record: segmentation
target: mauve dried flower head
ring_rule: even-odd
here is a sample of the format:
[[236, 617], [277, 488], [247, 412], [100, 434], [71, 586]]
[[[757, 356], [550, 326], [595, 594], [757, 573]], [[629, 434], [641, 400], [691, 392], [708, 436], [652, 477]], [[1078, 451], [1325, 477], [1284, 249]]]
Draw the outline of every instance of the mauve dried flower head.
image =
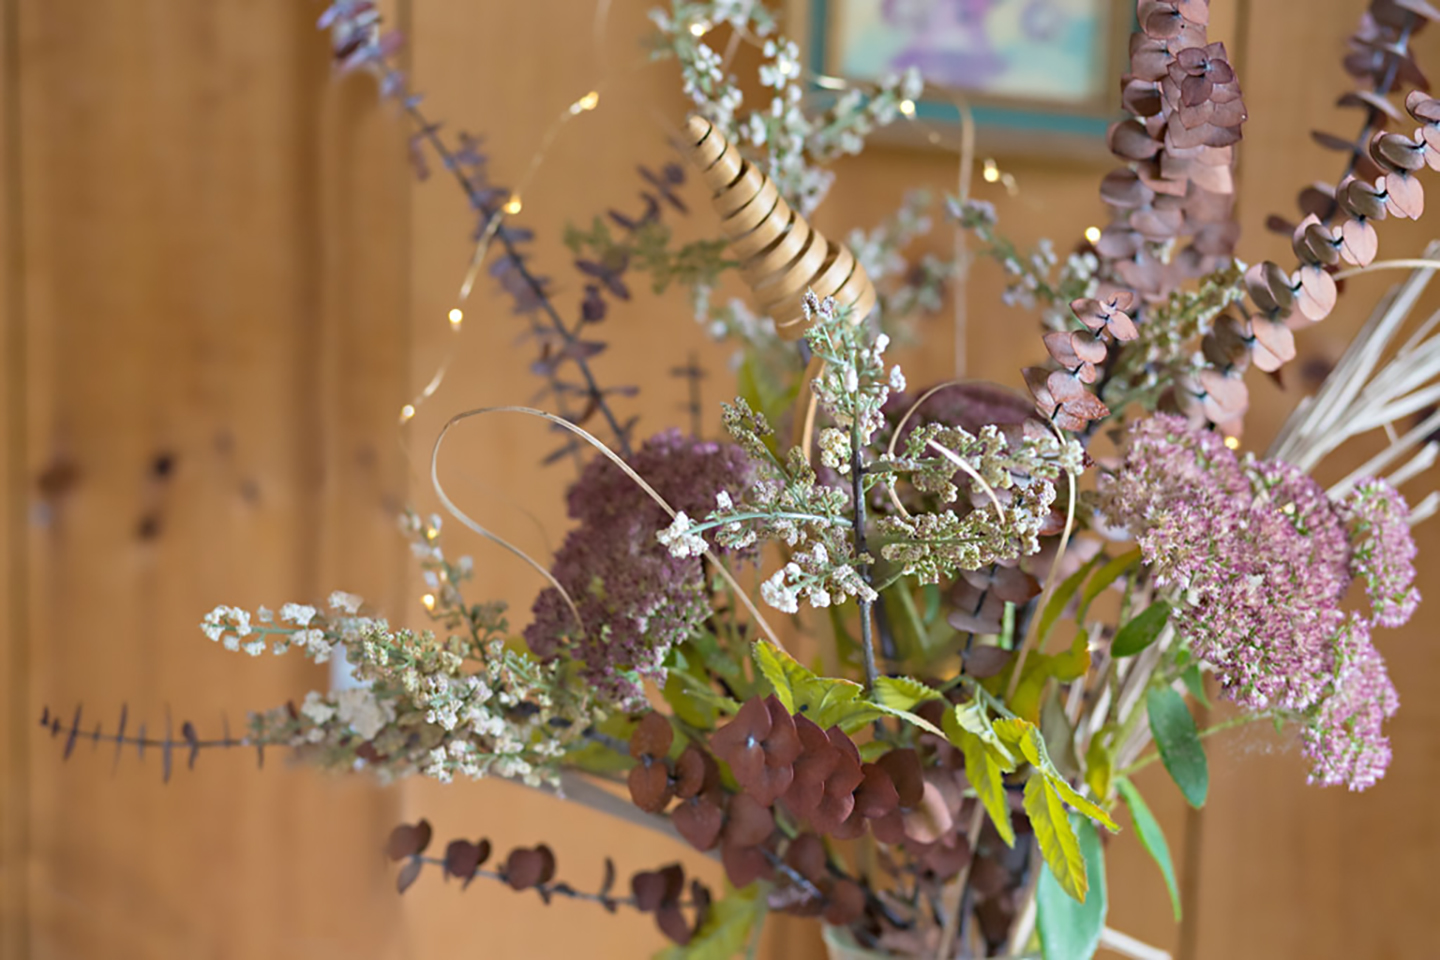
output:
[[1123, 466], [1101, 480], [1100, 502], [1106, 521], [1134, 533], [1157, 585], [1173, 592], [1174, 625], [1196, 654], [1214, 667], [1227, 696], [1252, 709], [1273, 709], [1304, 720], [1303, 746], [1314, 767], [1313, 781], [1365, 788], [1382, 774], [1390, 753], [1379, 727], [1398, 702], [1369, 636], [1369, 623], [1344, 610], [1344, 597], [1355, 578], [1366, 580], [1376, 622], [1394, 626], [1407, 620], [1419, 598], [1413, 587], [1414, 545], [1407, 526], [1408, 509], [1395, 490], [1379, 480], [1360, 484], [1343, 504], [1333, 503], [1319, 484], [1293, 466], [1277, 461], [1240, 460], [1213, 431], [1197, 431], [1180, 418], [1158, 415], [1133, 426]]
[[[700, 557], [672, 555], [654, 536], [672, 520], [647, 494], [606, 458], [594, 458], [571, 489], [567, 499], [570, 515], [581, 522], [558, 551], [552, 572], [574, 599], [588, 632], [577, 637], [575, 620], [557, 590], [547, 588], [534, 603], [535, 620], [524, 632], [531, 649], [546, 660], [572, 655], [583, 661], [582, 675], [604, 699], [624, 704], [643, 703], [641, 680], [664, 681], [663, 661], [673, 645], [685, 639], [710, 613]], [[750, 484], [751, 463], [739, 447], [697, 440], [672, 429], [649, 439], [629, 463], [677, 511], [704, 516], [722, 491], [737, 491]]]

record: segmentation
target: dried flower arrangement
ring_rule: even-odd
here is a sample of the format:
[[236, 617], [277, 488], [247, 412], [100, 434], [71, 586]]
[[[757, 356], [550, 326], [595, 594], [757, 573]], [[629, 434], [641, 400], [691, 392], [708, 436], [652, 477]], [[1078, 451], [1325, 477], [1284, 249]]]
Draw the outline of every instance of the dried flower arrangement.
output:
[[[511, 630], [502, 606], [465, 597], [475, 566], [442, 551], [440, 516], [401, 519], [427, 585], [428, 629], [398, 629], [340, 591], [324, 607], [214, 608], [201, 627], [210, 640], [254, 656], [295, 648], [319, 663], [342, 651], [361, 684], [254, 715], [245, 735], [204, 741], [189, 722], [176, 735], [82, 730], [82, 716], [41, 718], [53, 735], [161, 749], [168, 779], [174, 750], [281, 746], [330, 769], [399, 776], [512, 778], [612, 812], [618, 803], [596, 781], [622, 783], [634, 807], [624, 814], [720, 859], [730, 886], [719, 896], [675, 864], [636, 874], [619, 890], [613, 864], [593, 893], [561, 882], [549, 847], [517, 848], [491, 865], [491, 842], [456, 839], [434, 855], [428, 822], [396, 827], [387, 845], [403, 892], [425, 869], [653, 914], [675, 957], [728, 957], [748, 950], [768, 910], [820, 918], [834, 957], [1090, 956], [1098, 945], [1153, 956], [1106, 928], [1102, 829], [1123, 805], [1180, 910], [1167, 840], [1131, 778], [1158, 758], [1191, 805], [1207, 799], [1205, 737], [1224, 726], [1264, 719], [1295, 732], [1315, 783], [1364, 790], [1383, 776], [1391, 756], [1383, 725], [1399, 705], [1371, 631], [1404, 624], [1418, 604], [1410, 527], [1440, 506], [1433, 490], [1412, 509], [1397, 490], [1433, 464], [1440, 418], [1440, 314], [1399, 338], [1437, 259], [1378, 262], [1376, 220], [1422, 215], [1421, 168], [1440, 168], [1440, 102], [1415, 89], [1403, 101], [1415, 133], [1388, 131], [1401, 85], [1425, 87], [1408, 40], [1440, 12], [1422, 0], [1371, 0], [1344, 65], [1362, 86], [1340, 100], [1365, 114], [1356, 139], [1316, 135], [1347, 157], [1337, 184], [1303, 192], [1299, 224], [1271, 219], [1294, 238], [1295, 266], [1237, 261], [1232, 171], [1247, 109], [1223, 45], [1207, 41], [1208, 0], [1139, 0], [1121, 120], [1108, 140], [1121, 165], [1100, 184], [1112, 221], [1057, 270], [1053, 254], [1017, 252], [986, 203], [954, 197], [949, 212], [1015, 278], [1006, 300], [1044, 306], [1049, 365], [1023, 371], [1031, 398], [988, 383], [951, 382], [913, 393], [884, 353], [909, 316], [936, 307], [955, 264], [907, 261], [902, 250], [926, 227], [923, 200], [909, 201], [892, 222], [837, 243], [806, 223], [832, 182], [824, 162], [861, 149], [868, 131], [905, 114], [920, 80], [906, 76], [811, 107], [796, 49], [759, 2], [678, 0], [654, 14], [656, 54], [675, 58], [696, 112], [684, 129], [681, 161], [642, 174], [644, 210], [609, 214], [566, 236], [584, 287], [573, 323], [529, 262], [515, 193], [490, 183], [475, 137], [447, 138], [392, 64], [396, 46], [369, 0], [335, 0], [321, 18], [342, 68], [370, 70], [413, 121], [417, 174], [437, 161], [458, 181], [477, 219], [477, 254], [528, 322], [549, 414], [527, 408], [469, 411], [451, 420], [506, 411], [541, 417], [567, 437], [553, 456], [580, 467], [566, 504], [576, 525], [548, 565], [526, 558], [547, 580], [524, 631]], [[601, 387], [588, 361], [606, 347], [593, 333], [616, 301], [630, 300], [633, 271], [691, 290], [698, 321], [739, 345], [747, 394], [724, 407], [725, 443], [670, 429], [638, 444], [613, 403], [634, 389]], [[1249, 365], [1271, 373], [1295, 356], [1294, 333], [1331, 313], [1346, 275], [1397, 265], [1410, 271], [1264, 456], [1238, 453]], [[684, 213], [685, 163], [708, 185], [724, 238], [676, 246], [662, 212]], [[1310, 472], [1350, 438], [1380, 430], [1385, 448], [1328, 490]], [[735, 45], [758, 46], [769, 103], [748, 113], [729, 66]], [[764, 606], [795, 617], [820, 670], [789, 652], [735, 572], [753, 569]], [[1206, 681], [1241, 711], [1219, 727], [1198, 730], [1185, 699], [1206, 700]], [[761, 310], [712, 304], [711, 289], [730, 270], [741, 275]], [[436, 482], [440, 502], [468, 528], [515, 550], [459, 511]], [[1115, 457], [1091, 457], [1103, 423], [1120, 448]], [[730, 54], [710, 44], [728, 30]]]

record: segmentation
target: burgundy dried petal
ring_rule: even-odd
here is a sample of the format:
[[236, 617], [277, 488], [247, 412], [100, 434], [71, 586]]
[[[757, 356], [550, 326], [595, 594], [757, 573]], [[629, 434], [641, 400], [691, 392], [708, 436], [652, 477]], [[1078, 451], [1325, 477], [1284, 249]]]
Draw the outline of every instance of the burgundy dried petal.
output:
[[1423, 188], [1418, 178], [1404, 173], [1390, 173], [1377, 182], [1377, 186], [1384, 190], [1387, 197], [1386, 206], [1390, 215], [1408, 219], [1417, 219], [1423, 214], [1424, 204]]
[[743, 793], [735, 796], [730, 801], [727, 820], [724, 830], [727, 845], [756, 846], [768, 839], [775, 829], [774, 817], [768, 805], [764, 805], [749, 794]]
[[855, 812], [868, 819], [881, 817], [898, 807], [899, 802], [898, 793], [888, 774], [883, 767], [873, 763], [862, 764], [863, 780], [855, 792]]
[[721, 847], [723, 865], [730, 883], [737, 888], [742, 888], [758, 880], [771, 878], [774, 873], [773, 868], [762, 849], [752, 846], [744, 846], [728, 842]]
[[1318, 321], [1325, 318], [1334, 308], [1338, 293], [1333, 276], [1320, 266], [1303, 266], [1299, 272], [1300, 290], [1297, 299], [1297, 305], [1301, 313], [1312, 321]]
[[784, 859], [785, 863], [806, 879], [818, 885], [826, 881], [828, 877], [828, 859], [823, 841], [814, 833], [807, 832], [799, 835], [788, 846]]
[[482, 840], [477, 844], [462, 840], [454, 840], [447, 845], [444, 861], [444, 870], [446, 874], [468, 882], [472, 879], [481, 865], [488, 859], [490, 852], [489, 840]]
[[690, 743], [676, 762], [675, 785], [675, 794], [682, 799], [690, 799], [717, 786], [719, 782], [719, 771], [715, 760], [706, 752]]
[[673, 743], [673, 730], [667, 718], [658, 712], [651, 712], [642, 719], [633, 732], [630, 742], [630, 755], [635, 758], [646, 756], [661, 758], [666, 757]]
[[865, 913], [866, 897], [863, 888], [849, 878], [838, 878], [833, 886], [828, 896], [824, 914], [825, 921], [831, 925], [844, 926], [856, 921]]
[[664, 763], [645, 757], [642, 761], [632, 768], [627, 779], [631, 797], [636, 806], [648, 813], [661, 813], [674, 796], [669, 772]]
[[432, 837], [432, 829], [427, 819], [422, 819], [414, 825], [403, 824], [393, 828], [386, 847], [386, 854], [393, 861], [420, 855], [428, 846]]
[[676, 829], [696, 850], [705, 851], [712, 850], [718, 841], [724, 821], [724, 815], [719, 805], [709, 797], [703, 795], [683, 802], [669, 815]]
[[914, 807], [922, 800], [924, 788], [923, 769], [915, 750], [910, 748], [901, 748], [892, 750], [881, 756], [876, 762], [888, 775], [897, 792], [898, 801], [902, 807]]
[[555, 868], [555, 859], [551, 850], [543, 844], [531, 849], [519, 848], [512, 850], [508, 857], [504, 871], [505, 880], [512, 889], [519, 891], [546, 883], [553, 877]]
[[1372, 262], [1378, 251], [1378, 233], [1369, 220], [1352, 219], [1345, 221], [1342, 227], [1342, 244], [1341, 253], [1347, 261], [1358, 266], [1366, 266]]

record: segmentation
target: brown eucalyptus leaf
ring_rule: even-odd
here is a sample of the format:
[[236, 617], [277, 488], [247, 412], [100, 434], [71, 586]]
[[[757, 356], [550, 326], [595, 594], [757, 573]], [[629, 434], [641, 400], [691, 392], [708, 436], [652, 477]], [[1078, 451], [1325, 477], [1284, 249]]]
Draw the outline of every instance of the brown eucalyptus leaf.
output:
[[1102, 401], [1087, 391], [1083, 391], [1077, 396], [1066, 400], [1063, 405], [1063, 411], [1073, 418], [1081, 419], [1082, 423], [1102, 419], [1109, 415], [1110, 411]]
[[667, 899], [668, 884], [666, 879], [659, 870], [637, 872], [631, 879], [631, 891], [636, 909], [646, 913], [652, 913], [658, 910]]
[[692, 743], [686, 748], [676, 763], [676, 775], [675, 794], [682, 799], [689, 799], [716, 787], [719, 782], [719, 767], [709, 753], [698, 748]]
[[1425, 0], [1387, 0], [1393, 5], [1416, 15], [1428, 21], [1440, 20], [1440, 10]]
[[627, 782], [632, 800], [639, 809], [648, 813], [657, 814], [663, 811], [673, 798], [674, 794], [669, 771], [663, 762], [653, 760], [646, 756], [629, 771]]
[[1208, 25], [1209, 19], [1209, 0], [1173, 0], [1174, 5], [1181, 16], [1191, 23], [1202, 26]]
[[418, 859], [411, 859], [402, 867], [397, 875], [396, 884], [397, 892], [403, 895], [418, 878], [424, 866], [424, 862]]
[[[1164, 108], [1164, 104], [1159, 87], [1152, 79], [1143, 79], [1136, 77], [1127, 81], [1122, 88], [1122, 105], [1125, 110], [1139, 117], [1153, 117], [1159, 115]], [[1161, 52], [1157, 57], [1164, 60], [1168, 55]]]
[[1142, 183], [1134, 170], [1127, 168], [1122, 168], [1113, 171], [1105, 176], [1101, 183], [1100, 192], [1102, 200], [1110, 205], [1124, 209], [1132, 209], [1142, 207], [1152, 202], [1154, 198], [1154, 192]]
[[714, 848], [719, 839], [725, 817], [719, 805], [707, 795], [702, 796], [681, 802], [670, 814], [674, 826], [684, 839], [699, 851], [707, 851]]
[[630, 755], [637, 759], [646, 756], [661, 758], [666, 757], [673, 743], [674, 733], [668, 719], [658, 712], [652, 711], [643, 718], [635, 729], [630, 740]]
[[504, 871], [505, 880], [510, 887], [517, 891], [528, 889], [547, 883], [553, 878], [555, 869], [555, 859], [553, 853], [548, 846], [541, 844], [532, 849], [518, 848], [512, 850], [507, 859]]
[[1178, 36], [1183, 26], [1182, 18], [1173, 4], [1154, 0], [1141, 0], [1138, 7], [1137, 15], [1141, 28], [1148, 37], [1160, 40], [1167, 40]]
[[1022, 375], [1029, 390], [1036, 401], [1038, 409], [1048, 417], [1054, 413], [1058, 403], [1051, 395], [1046, 384], [1050, 371], [1040, 367], [1030, 367], [1022, 369]]
[[827, 899], [823, 915], [826, 922], [835, 926], [845, 926], [858, 920], [863, 916], [866, 904], [866, 896], [864, 890], [855, 882], [847, 878], [837, 878]]
[[828, 858], [824, 843], [819, 836], [811, 832], [799, 834], [789, 845], [784, 856], [784, 862], [800, 875], [815, 884], [824, 883], [828, 878]]
[[1220, 423], [1228, 421], [1243, 413], [1248, 405], [1248, 391], [1242, 378], [1237, 375], [1230, 375], [1210, 369], [1200, 371], [1199, 381], [1206, 394], [1204, 404], [1206, 414], [1213, 422]]
[[763, 805], [748, 793], [741, 793], [733, 797], [730, 802], [725, 830], [726, 843], [744, 846], [756, 846], [767, 840], [774, 831], [775, 827], [774, 817], [768, 805]]
[[1054, 371], [1047, 377], [1046, 384], [1050, 394], [1054, 397], [1063, 405], [1067, 405], [1073, 400], [1086, 394], [1085, 387], [1075, 375], [1068, 371]]
[[1302, 238], [1303, 247], [1319, 262], [1330, 266], [1338, 263], [1340, 256], [1341, 230], [1337, 227], [1328, 227], [1312, 222], [1305, 228]]
[[1259, 310], [1268, 315], [1288, 313], [1294, 301], [1293, 289], [1288, 274], [1277, 264], [1271, 261], [1265, 261], [1248, 268], [1244, 276], [1244, 282], [1248, 293]]
[[1353, 218], [1384, 219], [1387, 215], [1385, 200], [1378, 189], [1365, 181], [1354, 177], [1346, 179], [1337, 191], [1337, 201], [1340, 207]]
[[1419, 219], [1424, 209], [1424, 195], [1423, 188], [1418, 178], [1407, 174], [1397, 172], [1386, 175], [1383, 179], [1383, 185], [1377, 181], [1377, 186], [1382, 186], [1386, 196], [1386, 208], [1390, 215], [1404, 219]]
[[1407, 96], [1405, 102], [1405, 108], [1415, 120], [1431, 125], [1440, 124], [1440, 100], [1431, 97], [1421, 90], [1412, 90]]
[[1297, 306], [1302, 315], [1313, 321], [1324, 319], [1333, 310], [1338, 293], [1333, 276], [1320, 266], [1303, 266], [1299, 271], [1300, 290], [1297, 299]]
[[759, 879], [768, 879], [774, 875], [774, 870], [763, 850], [757, 847], [739, 845], [728, 841], [721, 846], [721, 858], [728, 879], [735, 888], [743, 888]]
[[444, 860], [444, 873], [465, 881], [466, 885], [472, 880], [481, 865], [487, 860], [490, 853], [490, 841], [482, 839], [478, 844], [463, 840], [454, 840], [447, 845]]
[[1360, 149], [1353, 141], [1339, 135], [1317, 130], [1311, 130], [1311, 139], [1324, 148], [1338, 152], [1354, 155], [1359, 153]]
[[1378, 233], [1369, 220], [1349, 219], [1342, 224], [1342, 242], [1341, 253], [1347, 262], [1360, 266], [1366, 266], [1372, 262], [1378, 251]]
[[1337, 102], [1337, 106], [1364, 108], [1381, 118], [1381, 123], [1386, 118], [1399, 122], [1403, 119], [1403, 114], [1388, 98], [1382, 97], [1370, 90], [1354, 90], [1343, 95]]
[[432, 837], [432, 829], [427, 819], [422, 819], [413, 825], [403, 824], [394, 828], [391, 833], [386, 848], [386, 853], [390, 860], [395, 861], [420, 855], [428, 846]]
[[980, 679], [986, 679], [1000, 674], [1009, 664], [1014, 656], [1014, 652], [996, 646], [984, 644], [975, 644], [963, 655], [964, 671], [967, 675]]
[[692, 930], [681, 909], [677, 904], [667, 904], [659, 909], [656, 913], [656, 923], [661, 932], [673, 942], [681, 947], [687, 946], [691, 941], [693, 934]]
[[1104, 362], [1108, 352], [1106, 344], [1091, 333], [1079, 331], [1074, 331], [1069, 334], [1071, 352], [1079, 361], [1089, 364], [1098, 364]]
[[1440, 170], [1440, 127], [1427, 127], [1422, 130], [1425, 144], [1424, 157], [1427, 166], [1433, 170]]
[[1059, 429], [1072, 432], [1082, 431], [1087, 428], [1090, 420], [1070, 413], [1066, 408], [1060, 408], [1054, 415], [1053, 422]]
[[953, 828], [953, 818], [941, 792], [933, 782], [925, 780], [921, 802], [913, 808], [902, 808], [902, 821], [906, 838], [922, 844], [934, 843]]
[[1414, 171], [1424, 167], [1423, 144], [1419, 144], [1402, 135], [1394, 133], [1377, 133], [1370, 143], [1370, 150], [1372, 157], [1383, 166], [1393, 170]]
[[867, 763], [862, 765], [863, 780], [855, 791], [855, 813], [867, 819], [874, 819], [885, 815], [899, 806], [898, 792], [885, 769], [877, 764]]
[[1143, 124], [1134, 118], [1111, 125], [1108, 135], [1108, 145], [1112, 152], [1126, 160], [1145, 160], [1155, 156], [1163, 145], [1150, 137]]
[[1255, 343], [1253, 358], [1256, 367], [1268, 373], [1278, 370], [1282, 365], [1294, 359], [1296, 352], [1293, 332], [1284, 322], [1276, 322], [1257, 317], [1252, 323], [1252, 333]]
[[1184, 220], [1182, 211], [1168, 210], [1155, 207], [1136, 209], [1131, 215], [1131, 224], [1140, 234], [1148, 240], [1159, 242], [1175, 237], [1180, 233]]
[[1208, 76], [1188, 76], [1180, 83], [1181, 97], [1181, 103], [1187, 107], [1197, 107], [1209, 101], [1214, 85]]

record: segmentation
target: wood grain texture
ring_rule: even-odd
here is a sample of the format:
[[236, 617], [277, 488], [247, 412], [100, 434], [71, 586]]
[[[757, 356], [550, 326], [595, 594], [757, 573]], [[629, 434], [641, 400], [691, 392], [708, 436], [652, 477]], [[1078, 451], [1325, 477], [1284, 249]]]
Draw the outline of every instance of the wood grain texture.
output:
[[[239, 728], [248, 709], [283, 702], [326, 680], [296, 657], [256, 661], [226, 653], [195, 633], [199, 617], [219, 600], [250, 606], [319, 599], [336, 584], [390, 605], [405, 565], [392, 514], [405, 495], [404, 465], [385, 437], [407, 382], [406, 215], [399, 128], [374, 105], [373, 84], [331, 86], [325, 39], [313, 30], [315, 10], [290, 0], [203, 3], [20, 1], [17, 45], [23, 195], [25, 434], [23, 485], [6, 491], [28, 576], [27, 613], [6, 640], [27, 645], [29, 677], [13, 677], [7, 704], [85, 706], [85, 719], [113, 729], [122, 701], [155, 732], [170, 714], [218, 733], [222, 712]], [[197, 769], [160, 786], [157, 756], [125, 758], [112, 776], [110, 755], [81, 747], [67, 765], [29, 721], [29, 862], [5, 866], [29, 873], [29, 957], [337, 957], [382, 955], [398, 943], [397, 905], [377, 847], [396, 815], [396, 794], [285, 767], [279, 755], [259, 774], [249, 753], [203, 755]]]

